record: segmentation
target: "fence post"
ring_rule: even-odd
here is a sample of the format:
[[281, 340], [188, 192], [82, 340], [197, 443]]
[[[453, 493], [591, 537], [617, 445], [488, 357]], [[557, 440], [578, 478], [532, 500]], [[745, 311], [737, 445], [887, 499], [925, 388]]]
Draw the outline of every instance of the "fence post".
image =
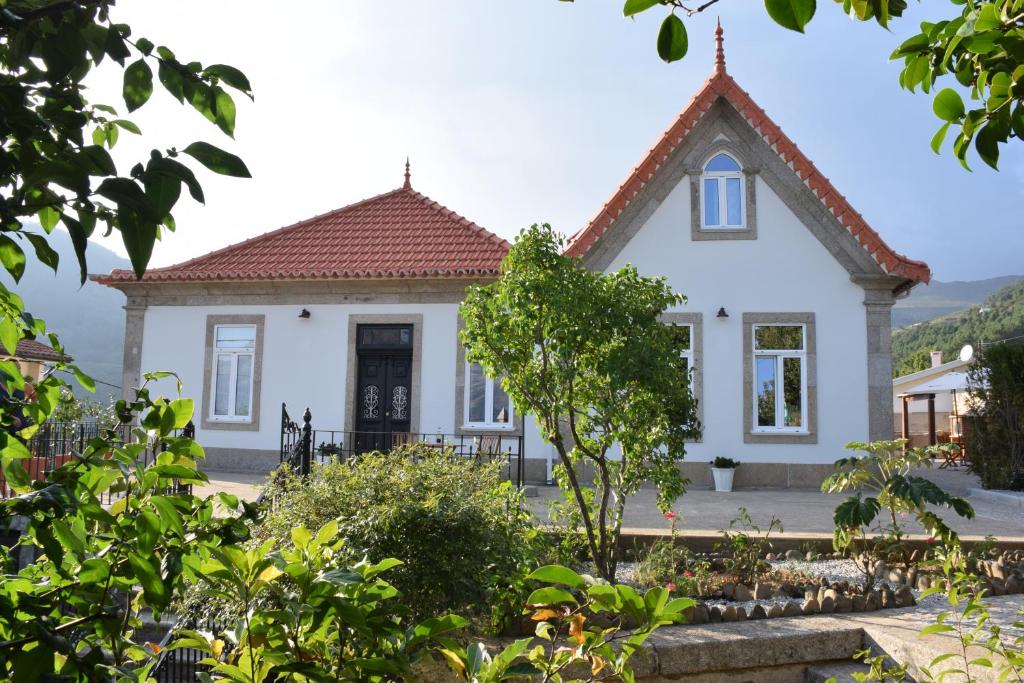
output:
[[195, 426], [193, 421], [189, 420], [183, 429], [183, 437], [190, 439], [195, 439]]
[[312, 418], [310, 409], [307, 407], [304, 412], [303, 417], [303, 424], [301, 438], [300, 471], [301, 475], [309, 475], [311, 468], [311, 453], [312, 435], [311, 420]]

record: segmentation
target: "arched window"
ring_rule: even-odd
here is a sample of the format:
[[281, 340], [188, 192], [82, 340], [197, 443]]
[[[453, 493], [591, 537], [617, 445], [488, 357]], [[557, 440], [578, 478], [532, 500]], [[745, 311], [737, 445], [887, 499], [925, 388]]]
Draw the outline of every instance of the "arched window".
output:
[[744, 195], [744, 179], [740, 165], [733, 157], [725, 153], [719, 153], [710, 159], [704, 167], [702, 177], [702, 228], [707, 229], [741, 229], [745, 226]]

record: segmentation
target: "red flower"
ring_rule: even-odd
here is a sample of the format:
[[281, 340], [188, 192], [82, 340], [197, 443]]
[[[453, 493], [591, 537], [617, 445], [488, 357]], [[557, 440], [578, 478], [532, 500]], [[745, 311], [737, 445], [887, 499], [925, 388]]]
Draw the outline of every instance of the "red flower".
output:
[[666, 511], [664, 514], [665, 519], [670, 521], [674, 520], [677, 516], [676, 512], [669, 510], [671, 511]]
[[926, 544], [931, 545], [935, 544], [937, 539], [933, 536], [930, 536], [925, 540]]
[[689, 570], [685, 570], [684, 572], [684, 576], [688, 578], [692, 578], [694, 576], [693, 572]]
[[676, 591], [676, 584], [670, 582], [666, 584], [665, 583], [665, 587], [670, 593]]

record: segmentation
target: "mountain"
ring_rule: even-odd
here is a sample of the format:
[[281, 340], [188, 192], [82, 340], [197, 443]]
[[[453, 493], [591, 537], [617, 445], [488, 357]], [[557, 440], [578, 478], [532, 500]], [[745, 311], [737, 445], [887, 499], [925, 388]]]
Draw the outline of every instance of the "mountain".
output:
[[1019, 280], [1024, 276], [1015, 275], [972, 281], [933, 281], [928, 285], [920, 285], [914, 288], [908, 297], [897, 301], [892, 312], [892, 322], [894, 329], [929, 320], [981, 304], [987, 296]]
[[971, 344], [978, 348], [987, 343], [1024, 337], [1024, 279], [1019, 279], [1015, 282], [986, 297], [981, 305], [977, 305], [925, 322], [912, 325], [894, 332], [892, 342], [894, 373], [897, 377], [930, 366], [928, 351], [941, 350], [946, 360], [954, 359], [965, 344]]
[[[30, 255], [22, 281], [16, 285], [5, 271], [1, 277], [4, 284], [22, 297], [29, 312], [46, 321], [48, 329], [57, 333], [68, 352], [83, 370], [97, 380], [96, 398], [103, 400], [110, 394], [120, 396], [124, 325], [124, 295], [118, 291], [89, 281], [80, 286], [78, 264], [69, 235], [62, 230], [55, 230], [49, 237], [50, 244], [61, 257], [57, 274]], [[130, 262], [102, 246], [90, 241], [87, 251], [89, 273], [109, 272], [112, 268], [128, 268]], [[31, 252], [25, 242], [22, 247]]]

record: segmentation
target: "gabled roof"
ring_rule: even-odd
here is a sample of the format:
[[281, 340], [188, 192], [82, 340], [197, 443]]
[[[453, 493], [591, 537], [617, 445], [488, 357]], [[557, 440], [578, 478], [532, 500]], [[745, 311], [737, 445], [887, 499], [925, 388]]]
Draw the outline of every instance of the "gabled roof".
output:
[[910, 259], [892, 250], [853, 208], [829, 181], [737, 83], [726, 71], [721, 43], [721, 26], [715, 33], [719, 44], [715, 70], [659, 140], [649, 151], [588, 224], [571, 238], [566, 248], [566, 254], [581, 257], [586, 254], [653, 177], [717, 100], [721, 97], [732, 106], [793, 171], [868, 253], [886, 274], [905, 279], [905, 284], [930, 281], [930, 271], [927, 263]]
[[[63, 360], [68, 361], [72, 360], [70, 356], [63, 356], [49, 346], [36, 340], [23, 339], [18, 342], [14, 358], [36, 361], [56, 361]], [[9, 356], [10, 355], [2, 345], [0, 345], [0, 354]]]
[[131, 270], [114, 270], [108, 275], [92, 276], [99, 283], [118, 286], [139, 282], [226, 281], [497, 277], [502, 260], [510, 246], [508, 242], [412, 189], [407, 177], [403, 187], [221, 249], [178, 265], [148, 270], [140, 281]]

